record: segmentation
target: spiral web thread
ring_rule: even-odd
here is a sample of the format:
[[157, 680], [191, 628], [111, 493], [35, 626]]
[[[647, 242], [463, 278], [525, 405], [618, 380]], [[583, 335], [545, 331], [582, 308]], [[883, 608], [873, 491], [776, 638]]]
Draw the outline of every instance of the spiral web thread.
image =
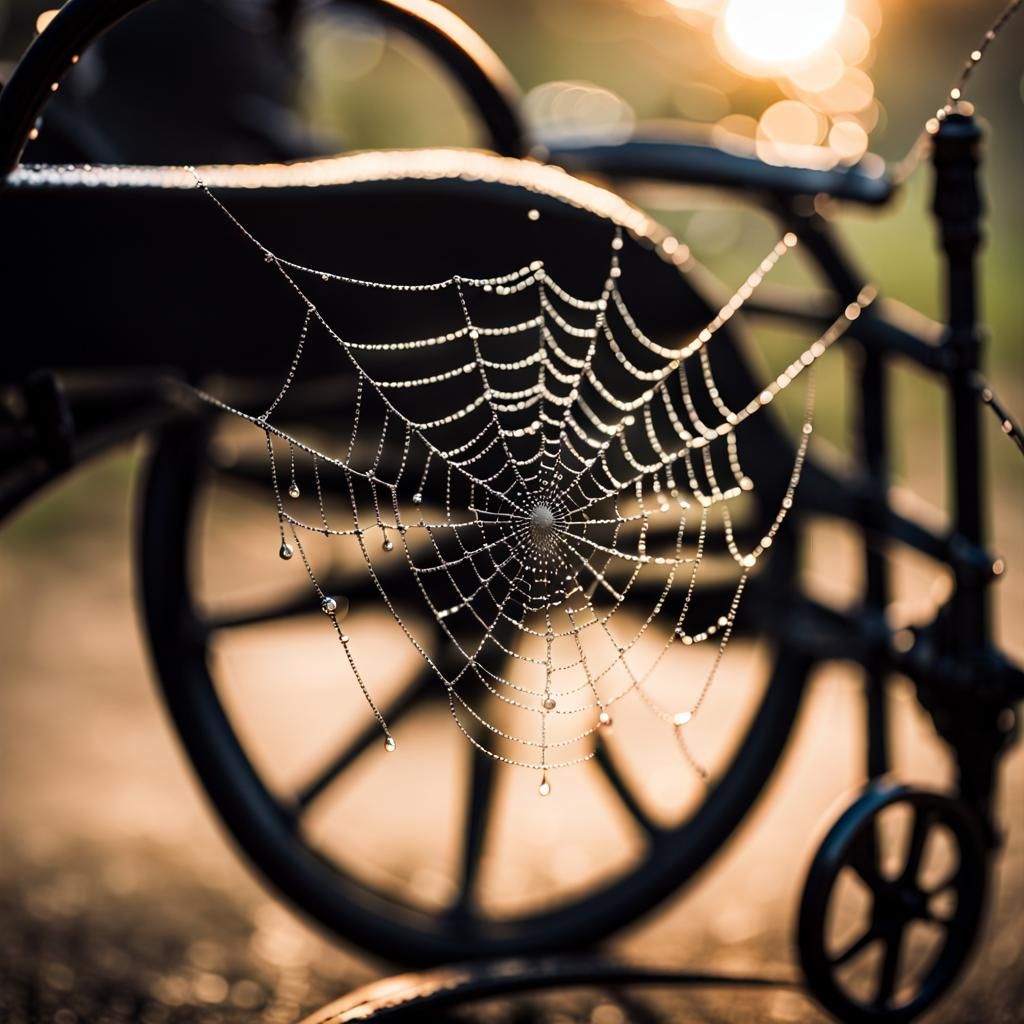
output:
[[[302, 302], [301, 329], [287, 377], [266, 411], [253, 416], [201, 391], [201, 398], [259, 427], [265, 440], [280, 532], [280, 556], [288, 561], [297, 553], [391, 752], [396, 745], [342, 626], [344, 599], [324, 591], [308, 546], [315, 536], [354, 543], [386, 609], [444, 688], [455, 724], [476, 748], [502, 762], [541, 771], [540, 794], [551, 792], [548, 771], [592, 759], [595, 733], [612, 725], [612, 707], [634, 691], [653, 715], [672, 730], [682, 754], [701, 777], [708, 775], [687, 741], [726, 651], [749, 575], [773, 541], [793, 503], [812, 430], [815, 388], [809, 371], [804, 419], [783, 499], [755, 547], [740, 550], [728, 503], [755, 487], [742, 465], [736, 430], [814, 365], [874, 297], [867, 289], [794, 361], [740, 408], [728, 407], [718, 391], [708, 350], [716, 334], [798, 239], [787, 233], [705, 328], [680, 348], [667, 347], [647, 336], [622, 295], [622, 229], [609, 223], [607, 271], [592, 297], [582, 298], [564, 289], [539, 260], [489, 279], [457, 276], [419, 286], [360, 280], [292, 263], [261, 245], [196, 175], [199, 187], [278, 271]], [[451, 297], [452, 323], [436, 335], [377, 342], [346, 340], [298, 283], [307, 278], [394, 293], [438, 293]], [[274, 419], [299, 372], [316, 326], [343, 351], [355, 375], [342, 454], [328, 453], [278, 427]], [[710, 515], [717, 510], [737, 576], [731, 600], [712, 621], [692, 623], [688, 615], [704, 558]], [[711, 644], [714, 656], [685, 708], [665, 708], [647, 689], [654, 671], [679, 649]], [[435, 625], [447, 652], [432, 655], [399, 611], [412, 593]], [[492, 311], [508, 296], [532, 297], [533, 316], [496, 325], [475, 312], [485, 296]], [[310, 520], [291, 511], [298, 501], [297, 462], [315, 483]], [[672, 629], [640, 666], [639, 641], [655, 621]], [[601, 347], [614, 356], [617, 373], [603, 377], [596, 368]], [[328, 475], [337, 482], [345, 512], [330, 510]], [[493, 722], [474, 706], [476, 693], [503, 718]], [[632, 617], [625, 630], [613, 628], [628, 604]]]

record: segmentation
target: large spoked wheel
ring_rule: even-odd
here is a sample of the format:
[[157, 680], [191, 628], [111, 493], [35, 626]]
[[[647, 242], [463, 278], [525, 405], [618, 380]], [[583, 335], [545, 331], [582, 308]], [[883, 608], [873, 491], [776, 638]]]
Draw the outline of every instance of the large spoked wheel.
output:
[[[317, 655], [325, 623], [308, 588], [271, 593], [260, 583], [241, 599], [210, 597], [209, 588], [233, 543], [243, 564], [265, 549], [276, 573], [282, 566], [267, 544], [265, 467], [226, 445], [216, 421], [188, 421], [166, 431], [155, 444], [142, 501], [140, 546], [141, 588], [154, 658], [170, 712], [209, 795], [240, 847], [274, 886], [315, 919], [365, 949], [410, 965], [589, 946], [653, 908], [703, 865], [732, 832], [755, 800], [785, 745], [810, 666], [807, 656], [770, 647], [752, 631], [757, 617], [748, 614], [728, 658], [737, 675], [722, 682], [721, 728], [705, 745], [720, 749], [710, 788], [701, 783], [674, 749], [666, 751], [619, 730], [601, 742], [594, 762], [558, 774], [556, 796], [538, 799], [534, 778], [473, 751], [448, 720], [445, 693], [432, 672], [399, 656], [403, 646], [382, 633], [373, 683], [388, 693], [381, 706], [399, 740], [399, 754], [386, 754], [379, 729], [359, 703], [312, 710], [324, 687], [338, 689], [332, 657]], [[375, 589], [342, 566], [330, 584], [354, 609], [379, 603]], [[769, 594], [789, 570], [781, 543], [759, 584]], [[262, 742], [251, 705], [268, 696], [269, 741]], [[596, 820], [616, 827], [582, 844], [573, 837]], [[262, 539], [254, 543], [247, 514], [258, 514]], [[649, 760], [631, 763], [631, 753], [648, 747]], [[555, 865], [559, 885], [544, 876], [544, 865]], [[445, 657], [438, 630], [433, 655]], [[291, 713], [299, 718], [289, 731], [282, 723]], [[708, 601], [723, 597], [711, 586]]]
[[802, 899], [799, 923], [799, 946], [802, 965], [812, 991], [839, 1019], [854, 1023], [911, 1021], [936, 1001], [953, 982], [969, 956], [983, 916], [987, 874], [986, 852], [976, 821], [963, 803], [948, 796], [884, 782], [873, 783], [836, 822], [812, 863]]
[[[811, 659], [785, 647], [785, 608], [796, 559], [782, 536], [750, 587], [727, 669], [701, 712], [713, 781], [707, 789], [687, 766], [670, 736], [661, 748], [616, 716], [615, 736], [602, 735], [594, 760], [558, 778], [558, 798], [536, 805], [536, 781], [479, 755], [445, 721], [444, 690], [380, 619], [380, 602], [365, 577], [341, 562], [325, 578], [371, 637], [373, 683], [403, 752], [386, 762], [379, 732], [360, 703], [346, 704], [317, 600], [267, 580], [259, 549], [280, 569], [275, 544], [266, 545], [267, 481], [251, 471], [247, 452], [225, 459], [222, 423], [194, 419], [167, 429], [157, 441], [143, 500], [140, 559], [142, 593], [153, 653], [171, 714], [212, 800], [241, 847], [273, 884], [314, 918], [366, 949], [409, 964], [545, 951], [589, 945], [653, 908], [710, 858], [752, 805], [784, 747]], [[380, 182], [365, 171], [312, 188], [274, 180], [275, 169], [226, 176], [244, 219], [314, 265], [335, 259], [332, 225], [361, 240], [362, 272], [398, 281], [422, 278], [419, 244], [395, 245], [395, 239], [436, 239], [450, 273], [487, 250], [478, 240], [496, 232], [506, 243], [492, 274], [531, 262], [537, 225], [576, 248], [551, 254], [571, 285], [609, 242], [608, 226], [560, 177], [532, 164], [515, 170], [478, 154], [457, 171], [441, 173], [447, 157], [430, 154], [420, 181], [394, 174], [395, 158], [385, 159]], [[112, 251], [133, 251], [141, 212], [154, 237], [203, 238], [190, 252], [189, 299], [171, 303], [153, 328], [191, 380], [237, 366], [227, 338], [276, 338], [283, 322], [263, 289], [245, 288], [245, 301], [228, 311], [220, 294], [223, 267], [236, 267], [232, 247], [181, 188], [153, 188], [135, 176], [117, 177], [106, 198], [103, 235]], [[90, 41], [143, 0], [71, 0], [31, 48], [0, 96], [0, 173], [13, 171], [47, 98]], [[433, 27], [405, 5], [368, 2], [436, 52], [472, 96], [497, 150], [519, 154], [524, 145], [507, 83], [482, 43]], [[628, 240], [621, 259], [636, 264], [637, 298], [671, 337], [701, 329], [715, 313], [654, 251], [655, 239], [646, 236]], [[67, 193], [59, 223], [97, 234], [96, 184], [59, 174], [6, 199], [14, 217], [32, 220]], [[139, 297], [146, 312], [154, 281], [173, 279], [185, 289], [176, 253], [155, 253], [153, 263], [125, 262], [117, 294]], [[744, 403], [759, 390], [723, 330], [710, 359], [724, 363], [715, 398]], [[755, 461], [783, 483], [792, 467], [792, 449], [762, 417], [752, 431]], [[714, 623], [728, 605], [729, 587], [716, 584], [690, 612], [700, 623]], [[131, 320], [117, 302], [106, 310], [82, 276], [95, 331]], [[445, 638], [420, 612], [420, 633], [436, 666], [445, 666]], [[252, 346], [245, 354], [256, 377], [279, 369], [272, 346]], [[58, 321], [77, 304], [46, 305], [50, 337], [74, 337]], [[752, 614], [756, 590], [775, 617], [775, 645], [764, 640], [769, 616]], [[42, 278], [29, 247], [18, 262], [35, 269], [26, 288], [26, 306]], [[673, 624], [653, 620], [643, 635], [654, 645]], [[418, 609], [399, 593], [393, 611], [414, 620]], [[755, 544], [766, 526], [755, 521], [742, 543]], [[313, 209], [324, 230], [311, 236], [304, 228]], [[129, 337], [132, 358], [147, 358], [133, 331]], [[325, 425], [312, 416], [296, 425], [316, 431]], [[238, 579], [246, 583], [225, 594], [220, 584]], [[342, 381], [331, 396], [352, 396]], [[212, 314], [198, 331], [197, 312]]]

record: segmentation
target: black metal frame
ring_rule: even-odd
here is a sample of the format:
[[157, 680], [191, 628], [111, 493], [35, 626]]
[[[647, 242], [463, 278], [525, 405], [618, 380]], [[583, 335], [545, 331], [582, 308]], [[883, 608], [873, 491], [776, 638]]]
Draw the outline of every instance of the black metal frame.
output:
[[[982, 209], [978, 179], [980, 131], [972, 116], [955, 112], [941, 121], [932, 139], [936, 177], [934, 209], [946, 265], [947, 323], [942, 326], [883, 301], [872, 306], [853, 326], [849, 338], [860, 347], [857, 470], [847, 478], [810, 462], [800, 489], [803, 512], [842, 518], [862, 532], [866, 585], [860, 606], [838, 611], [803, 598], [793, 610], [789, 635], [801, 645], [788, 651], [805, 669], [815, 661], [845, 659], [863, 666], [867, 703], [867, 778], [878, 779], [889, 767], [885, 698], [887, 678], [896, 671], [910, 676], [939, 733], [957, 754], [959, 797], [980, 827], [989, 851], [999, 844], [992, 812], [998, 759], [1017, 733], [1013, 704], [1024, 696], [1024, 675], [993, 645], [989, 617], [990, 587], [1002, 570], [986, 547], [978, 377], [983, 337], [978, 325], [975, 261]], [[4, 366], [9, 399], [5, 422], [11, 443], [0, 466], [0, 515], [8, 511], [80, 459], [125, 438], [180, 418], [181, 394], [154, 365], [125, 350], [101, 351], [86, 358], [71, 344], [40, 357], [27, 346], [14, 346]], [[683, 140], [635, 140], [621, 145], [552, 148], [551, 159], [569, 168], [601, 173], [616, 181], [651, 179], [745, 190], [796, 232], [821, 271], [831, 297], [818, 308], [776, 293], [746, 306], [751, 315], [824, 326], [867, 285], [846, 257], [825, 221], [806, 200], [812, 193], [882, 206], [894, 191], [890, 180], [856, 171], [815, 172], [773, 167]], [[907, 360], [942, 380], [950, 395], [953, 530], [944, 535], [895, 511], [889, 500], [887, 425], [890, 361]], [[12, 172], [56, 80], [88, 42], [144, 0], [72, 0], [31, 48], [0, 96], [0, 174]], [[456, 38], [433, 23], [415, 4], [361, 0], [355, 5], [373, 8], [425, 43], [447, 64], [475, 99], [496, 150], [519, 156], [529, 145], [515, 115], [515, 91], [499, 63], [479, 39]], [[915, 630], [910, 644], [897, 641], [885, 619], [889, 588], [889, 551], [894, 543], [910, 547], [953, 569], [954, 593], [930, 624]], [[22, 190], [8, 187], [0, 195], [7, 211], [17, 210]], [[69, 382], [48, 370], [49, 365], [78, 367]], [[121, 384], [111, 385], [111, 368], [129, 368]], [[107, 367], [99, 382], [84, 370]], [[5, 258], [7, 271], [17, 271], [13, 252]]]

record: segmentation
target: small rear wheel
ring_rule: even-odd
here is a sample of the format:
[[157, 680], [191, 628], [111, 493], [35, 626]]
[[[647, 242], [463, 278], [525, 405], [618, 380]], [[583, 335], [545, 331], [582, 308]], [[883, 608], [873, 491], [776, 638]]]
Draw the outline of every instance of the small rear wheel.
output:
[[843, 1021], [853, 1024], [910, 1021], [930, 1007], [951, 985], [969, 957], [982, 920], [987, 882], [987, 855], [978, 825], [967, 806], [953, 797], [877, 780], [849, 807], [828, 833], [812, 864], [802, 898], [798, 935], [801, 963], [810, 988], [825, 1007]]

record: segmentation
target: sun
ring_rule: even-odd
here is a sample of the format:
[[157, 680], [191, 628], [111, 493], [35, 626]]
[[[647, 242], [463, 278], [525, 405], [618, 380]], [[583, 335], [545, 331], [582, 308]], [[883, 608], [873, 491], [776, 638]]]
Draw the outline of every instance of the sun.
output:
[[846, 0], [728, 0], [721, 21], [727, 43], [741, 61], [760, 66], [765, 70], [776, 70], [808, 58], [824, 47], [839, 29], [846, 12]]

